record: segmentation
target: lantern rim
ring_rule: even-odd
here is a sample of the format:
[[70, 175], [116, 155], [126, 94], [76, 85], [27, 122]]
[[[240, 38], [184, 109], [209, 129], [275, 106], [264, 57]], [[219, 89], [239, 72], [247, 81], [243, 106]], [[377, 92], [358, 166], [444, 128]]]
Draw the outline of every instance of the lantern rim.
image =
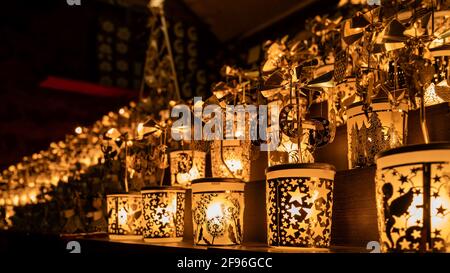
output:
[[137, 191], [129, 192], [122, 192], [118, 191], [120, 192], [114, 192], [107, 194], [106, 193], [106, 197], [110, 196], [111, 197], [125, 197], [129, 196], [130, 197], [139, 196], [140, 194], [141, 193]]
[[335, 173], [336, 169], [333, 165], [326, 163], [290, 163], [288, 164], [283, 164], [272, 166], [266, 168], [266, 173], [279, 170], [294, 169], [318, 169], [334, 171]]
[[434, 143], [408, 145], [394, 148], [384, 151], [380, 152], [375, 156], [375, 160], [388, 156], [398, 154], [412, 152], [420, 151], [433, 150], [450, 149], [450, 142], [432, 142]]
[[175, 186], [164, 185], [160, 186], [151, 186], [145, 187], [141, 189], [141, 192], [149, 190], [183, 190], [185, 191], [186, 189], [182, 187], [178, 186]]
[[212, 178], [201, 178], [195, 179], [191, 181], [191, 184], [208, 183], [209, 181], [209, 183], [213, 182], [214, 183], [218, 182], [231, 183], [245, 183], [242, 179], [234, 178], [225, 178], [216, 177]]

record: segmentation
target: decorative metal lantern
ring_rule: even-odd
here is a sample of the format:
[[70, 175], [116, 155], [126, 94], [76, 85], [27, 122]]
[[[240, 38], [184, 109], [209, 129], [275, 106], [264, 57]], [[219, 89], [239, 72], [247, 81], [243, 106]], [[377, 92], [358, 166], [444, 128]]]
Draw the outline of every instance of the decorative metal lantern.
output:
[[174, 186], [190, 187], [190, 184], [192, 180], [205, 177], [205, 167], [206, 153], [204, 152], [192, 150], [186, 150], [184, 151], [174, 151], [170, 153], [170, 162], [171, 180], [171, 184]]
[[205, 178], [192, 181], [192, 211], [193, 219], [194, 241], [195, 245], [237, 245], [241, 244], [243, 236], [244, 195], [244, 184], [242, 180], [230, 178]]
[[[279, 119], [279, 129], [271, 124], [268, 128], [267, 133], [270, 134], [277, 134], [279, 137], [279, 143], [276, 148], [268, 151], [268, 165], [272, 166], [291, 163], [307, 163], [314, 162], [313, 154], [311, 149], [310, 140], [314, 135], [315, 126], [313, 122], [304, 120], [307, 106], [305, 98], [300, 98], [301, 107], [299, 107], [295, 104], [284, 103], [280, 100], [270, 102], [268, 106], [271, 117], [269, 120], [272, 120], [272, 114]], [[302, 127], [302, 133], [301, 137], [298, 137], [298, 129], [297, 114], [298, 108], [300, 108], [302, 121], [300, 123]], [[279, 111], [275, 111], [276, 108]]]
[[108, 226], [109, 238], [113, 240], [121, 240], [142, 239], [142, 198], [141, 194], [128, 193], [126, 194], [115, 194], [107, 195]]
[[245, 140], [214, 140], [211, 149], [211, 157], [212, 173], [213, 177], [224, 177], [241, 179], [247, 183], [250, 179], [251, 141], [247, 139]]
[[348, 162], [349, 168], [362, 167], [375, 164], [375, 155], [379, 152], [402, 145], [406, 139], [406, 129], [407, 125], [408, 105], [406, 102], [400, 102], [399, 106], [393, 109], [390, 103], [385, 99], [375, 99], [372, 104], [372, 111], [368, 112], [368, 118], [364, 112], [362, 102], [355, 103], [349, 106], [347, 113]]
[[142, 224], [144, 241], [149, 242], [177, 242], [182, 241], [183, 237], [184, 227], [185, 197], [185, 189], [178, 187], [151, 187], [142, 190], [143, 214]]
[[433, 143], [400, 147], [380, 153], [377, 157], [376, 193], [378, 214], [378, 223], [383, 252], [450, 252], [450, 143]]
[[329, 247], [331, 238], [331, 223], [333, 195], [333, 184], [335, 173], [335, 169], [332, 165], [321, 163], [305, 163], [303, 164], [288, 164], [268, 167], [267, 171], [266, 200], [267, 217], [268, 245], [274, 247]]

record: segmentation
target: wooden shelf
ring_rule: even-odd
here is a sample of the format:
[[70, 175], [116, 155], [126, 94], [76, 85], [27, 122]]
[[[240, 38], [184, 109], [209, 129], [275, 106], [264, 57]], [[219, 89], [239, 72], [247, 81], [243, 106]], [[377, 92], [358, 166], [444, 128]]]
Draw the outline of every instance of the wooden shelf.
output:
[[106, 238], [86, 238], [79, 236], [62, 237], [54, 235], [40, 235], [1, 231], [0, 234], [0, 253], [5, 251], [12, 252], [20, 251], [30, 252], [37, 251], [67, 253], [66, 246], [69, 241], [76, 241], [80, 243], [83, 253], [111, 254], [124, 252], [133, 254], [158, 253], [196, 254], [215, 253], [246, 254], [258, 254], [262, 255], [267, 254], [294, 254], [317, 253], [364, 253], [369, 251], [364, 248], [336, 246], [328, 248], [273, 248], [259, 242], [248, 242], [238, 246], [219, 247], [209, 246], [195, 246], [192, 241], [186, 241], [175, 243], [147, 243], [141, 240], [127, 240], [119, 241]]

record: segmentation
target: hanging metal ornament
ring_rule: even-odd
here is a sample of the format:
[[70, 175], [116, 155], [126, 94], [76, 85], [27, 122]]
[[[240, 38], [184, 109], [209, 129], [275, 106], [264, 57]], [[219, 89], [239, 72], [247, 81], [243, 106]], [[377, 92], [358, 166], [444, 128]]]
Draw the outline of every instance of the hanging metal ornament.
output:
[[334, 135], [332, 135], [332, 129], [331, 131], [330, 121], [322, 117], [313, 117], [315, 118], [311, 118], [311, 120], [314, 124], [315, 130], [314, 129], [312, 133], [313, 137], [313, 142], [309, 143], [315, 147], [322, 147], [326, 145], [327, 144], [332, 142], [334, 138]]

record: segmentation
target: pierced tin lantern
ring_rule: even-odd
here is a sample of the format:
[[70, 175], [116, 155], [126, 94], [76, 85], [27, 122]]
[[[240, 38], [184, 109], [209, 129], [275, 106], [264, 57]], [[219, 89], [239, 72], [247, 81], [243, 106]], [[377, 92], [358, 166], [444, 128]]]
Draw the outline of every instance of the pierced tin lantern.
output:
[[113, 240], [123, 240], [142, 239], [142, 198], [141, 194], [127, 193], [129, 194], [115, 194], [107, 195], [108, 226], [109, 238]]
[[170, 153], [170, 160], [171, 182], [172, 186], [176, 186], [189, 187], [192, 180], [205, 177], [205, 167], [206, 153], [204, 152], [192, 150], [186, 150], [182, 151], [174, 151]]
[[193, 219], [194, 241], [195, 245], [237, 245], [241, 244], [243, 237], [244, 194], [244, 188], [245, 184], [241, 179], [225, 178], [205, 178], [192, 181], [192, 213]]
[[333, 184], [335, 173], [335, 169], [332, 165], [321, 163], [306, 163], [302, 164], [288, 164], [268, 167], [267, 172], [266, 197], [268, 245], [274, 247], [329, 247], [331, 238], [331, 230], [333, 194]]
[[214, 140], [211, 149], [211, 154], [212, 176], [215, 177], [219, 177], [236, 178], [241, 179], [247, 183], [250, 179], [251, 140]]
[[157, 243], [166, 242], [177, 242], [182, 241], [184, 230], [185, 195], [185, 189], [178, 187], [150, 187], [150, 188], [141, 189], [143, 206], [143, 220], [142, 224], [144, 241]]
[[372, 111], [368, 113], [369, 118], [367, 118], [363, 110], [363, 106], [362, 102], [355, 103], [349, 106], [347, 113], [348, 163], [349, 168], [362, 167], [375, 164], [375, 155], [379, 152], [402, 145], [406, 139], [406, 129], [407, 125], [408, 105], [406, 102], [401, 102], [397, 108], [393, 110], [390, 103], [385, 99], [374, 99], [372, 105]]
[[396, 148], [380, 153], [377, 157], [376, 193], [378, 216], [378, 223], [383, 252], [450, 252], [450, 143], [434, 143], [430, 144], [415, 145]]

